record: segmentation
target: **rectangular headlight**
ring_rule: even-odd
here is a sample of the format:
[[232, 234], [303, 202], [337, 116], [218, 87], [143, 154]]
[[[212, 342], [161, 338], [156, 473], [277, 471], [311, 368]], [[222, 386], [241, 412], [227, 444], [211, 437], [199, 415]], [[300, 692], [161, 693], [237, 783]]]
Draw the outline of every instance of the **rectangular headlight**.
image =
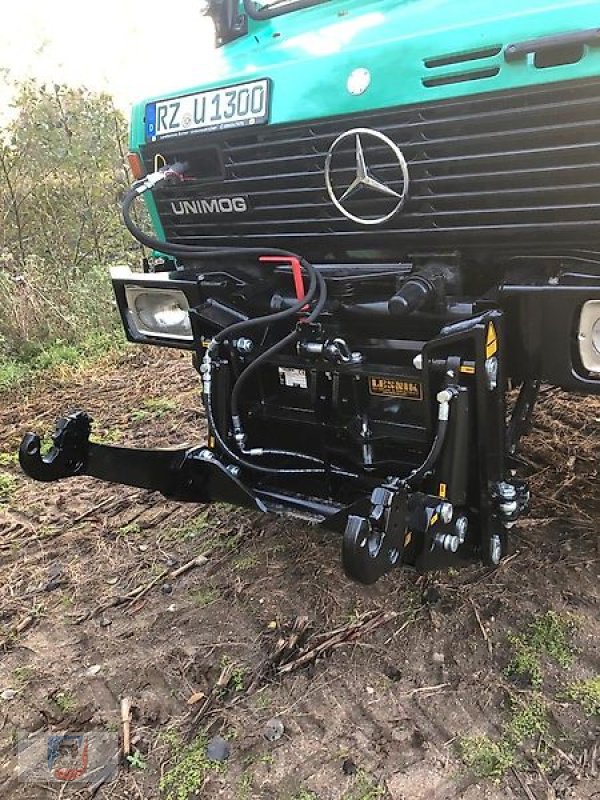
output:
[[596, 377], [600, 377], [600, 300], [592, 300], [584, 303], [581, 313], [578, 332], [579, 347], [582, 366]]
[[185, 293], [179, 289], [155, 288], [125, 285], [125, 295], [127, 306], [127, 315], [133, 331], [145, 336], [160, 339], [187, 341], [193, 341], [193, 336], [189, 314], [189, 304]]

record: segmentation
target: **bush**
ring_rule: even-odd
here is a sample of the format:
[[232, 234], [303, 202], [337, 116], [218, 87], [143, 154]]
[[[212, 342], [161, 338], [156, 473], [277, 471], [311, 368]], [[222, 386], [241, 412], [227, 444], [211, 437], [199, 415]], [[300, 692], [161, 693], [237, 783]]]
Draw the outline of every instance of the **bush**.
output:
[[108, 275], [109, 264], [137, 262], [140, 250], [120, 222], [119, 199], [129, 182], [125, 162], [126, 122], [108, 95], [92, 93], [84, 89], [42, 85], [31, 80], [15, 86], [14, 116], [0, 139], [0, 211], [4, 223], [0, 228], [0, 301], [3, 311], [0, 324], [0, 373], [6, 375], [19, 370], [13, 364], [37, 359], [39, 367], [48, 348], [56, 359], [62, 346], [66, 360], [76, 359], [82, 344], [100, 336], [110, 336], [119, 326]]

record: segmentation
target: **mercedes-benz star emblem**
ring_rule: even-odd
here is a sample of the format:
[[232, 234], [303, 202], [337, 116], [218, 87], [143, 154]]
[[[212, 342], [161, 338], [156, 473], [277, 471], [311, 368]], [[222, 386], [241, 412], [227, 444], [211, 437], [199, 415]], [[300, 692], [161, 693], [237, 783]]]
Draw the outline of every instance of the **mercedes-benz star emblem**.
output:
[[[356, 128], [339, 135], [329, 149], [325, 164], [325, 180], [328, 193], [335, 207], [350, 220], [363, 225], [377, 225], [388, 221], [403, 207], [407, 197], [409, 184], [409, 175], [407, 163], [400, 149], [391, 139], [378, 131], [365, 128]], [[364, 141], [369, 138], [374, 139], [383, 144], [390, 150], [394, 158], [393, 168], [397, 174], [390, 181], [396, 183], [401, 180], [401, 189], [397, 191], [376, 178], [369, 169], [365, 155]], [[345, 207], [345, 201], [352, 199], [361, 191], [368, 197], [368, 191], [388, 197], [394, 206], [384, 214], [377, 216], [368, 216], [362, 217], [352, 213]], [[344, 149], [340, 146], [348, 139], [353, 139], [356, 159], [356, 170], [355, 177], [345, 189], [332, 179], [332, 173], [337, 170], [333, 162], [335, 155]]]

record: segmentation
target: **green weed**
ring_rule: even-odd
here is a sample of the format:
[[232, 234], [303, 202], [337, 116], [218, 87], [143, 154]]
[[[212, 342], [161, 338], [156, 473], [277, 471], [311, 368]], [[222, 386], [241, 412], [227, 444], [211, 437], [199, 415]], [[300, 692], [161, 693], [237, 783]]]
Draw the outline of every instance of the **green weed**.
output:
[[54, 702], [63, 713], [67, 714], [75, 710], [77, 706], [76, 698], [68, 691], [62, 691], [55, 694], [53, 698]]
[[146, 768], [147, 765], [142, 755], [138, 750], [134, 750], [133, 754], [127, 756], [127, 760], [131, 767], [142, 770]]
[[565, 692], [567, 698], [576, 702], [580, 705], [588, 716], [600, 715], [600, 674], [589, 679], [578, 681], [570, 685]]
[[[242, 692], [245, 687], [245, 676], [246, 672], [245, 668], [240, 665], [234, 665], [231, 674], [230, 683], [235, 692]], [[232, 661], [225, 655], [221, 660], [221, 668], [223, 669], [230, 665]]]
[[142, 408], [132, 411], [131, 417], [132, 421], [137, 422], [158, 418], [176, 409], [176, 403], [165, 398], [156, 398], [143, 401]]
[[119, 535], [127, 537], [127, 536], [138, 535], [141, 531], [141, 527], [137, 522], [133, 522], [125, 525], [119, 528]]
[[15, 683], [19, 688], [23, 687], [31, 681], [35, 673], [33, 668], [29, 666], [21, 666], [23, 667], [18, 667], [13, 670], [13, 675]]
[[95, 332], [74, 343], [69, 343], [59, 340], [39, 345], [16, 355], [0, 357], [0, 392], [16, 389], [20, 386], [30, 384], [45, 373], [60, 371], [66, 368], [73, 370], [87, 367], [109, 352], [118, 351], [124, 347], [122, 337], [115, 332]]
[[257, 709], [261, 710], [265, 710], [270, 707], [272, 703], [272, 699], [265, 689], [256, 694], [254, 702]]
[[539, 695], [533, 695], [526, 704], [513, 704], [511, 717], [509, 721], [504, 727], [504, 732], [506, 740], [516, 747], [520, 746], [523, 742], [534, 737], [547, 734], [549, 722], [547, 705]]
[[253, 778], [252, 774], [248, 772], [244, 772], [240, 780], [238, 787], [238, 800], [252, 800], [253, 788]]
[[198, 607], [203, 608], [211, 605], [219, 599], [220, 595], [219, 591], [215, 589], [204, 589], [189, 593], [193, 601]]
[[245, 685], [245, 672], [244, 668], [240, 667], [236, 667], [233, 671], [231, 681], [233, 687], [236, 692], [240, 692], [244, 691]]
[[14, 452], [0, 452], [0, 467], [7, 467], [16, 466], [18, 463], [18, 454], [16, 448]]
[[502, 741], [498, 743], [494, 741], [487, 735], [468, 735], [458, 738], [458, 753], [465, 764], [477, 778], [488, 779], [496, 782], [500, 781], [504, 774], [514, 764], [514, 749]]
[[344, 796], [343, 800], [376, 800], [385, 796], [386, 792], [385, 788], [377, 783], [362, 769], [357, 772], [355, 783], [351, 790]]
[[5, 472], [0, 472], [0, 505], [8, 503], [10, 501], [13, 494], [16, 489], [17, 481], [15, 477]]
[[104, 429], [95, 433], [90, 436], [90, 440], [96, 443], [109, 445], [118, 443], [121, 439], [124, 433], [117, 427]]
[[209, 518], [209, 512], [208, 510], [188, 520], [183, 524], [175, 528], [169, 529], [166, 534], [167, 538], [186, 541], [192, 540], [206, 531], [210, 523]]
[[497, 741], [484, 734], [461, 736], [457, 743], [458, 753], [467, 767], [479, 778], [489, 779], [495, 782], [499, 782], [505, 773], [515, 762], [518, 749], [528, 740], [540, 735], [544, 736], [548, 730], [548, 713], [546, 704], [540, 696], [534, 694], [526, 704], [513, 704], [510, 718], [503, 728], [503, 736]]
[[256, 555], [252, 555], [241, 556], [233, 561], [233, 565], [236, 569], [242, 571], [250, 569], [261, 564], [259, 559]]
[[224, 764], [209, 761], [206, 754], [207, 741], [205, 736], [199, 735], [188, 747], [183, 747], [179, 738], [171, 739], [173, 765], [165, 771], [160, 781], [160, 790], [165, 796], [165, 800], [187, 800], [195, 794], [199, 794], [207, 778], [211, 771], [221, 772], [224, 768]]
[[566, 615], [561, 615], [553, 611], [549, 611], [538, 617], [529, 625], [524, 633], [515, 633], [509, 634], [508, 639], [513, 649], [513, 657], [506, 669], [507, 676], [526, 679], [532, 687], [537, 688], [541, 686], [543, 681], [542, 657], [547, 656], [564, 668], [568, 667], [572, 664], [573, 652], [570, 641], [575, 625], [574, 619]]
[[75, 602], [73, 596], [67, 594], [63, 594], [60, 599], [60, 603], [65, 611], [68, 611], [73, 608]]

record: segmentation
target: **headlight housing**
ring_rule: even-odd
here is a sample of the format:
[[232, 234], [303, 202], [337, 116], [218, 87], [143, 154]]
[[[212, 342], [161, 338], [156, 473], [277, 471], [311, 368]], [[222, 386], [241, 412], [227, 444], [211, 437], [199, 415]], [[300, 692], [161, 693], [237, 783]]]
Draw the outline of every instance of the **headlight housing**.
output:
[[592, 300], [584, 303], [580, 317], [578, 333], [580, 356], [583, 367], [589, 372], [596, 377], [600, 377], [600, 300]]
[[139, 286], [125, 286], [125, 295], [127, 306], [127, 316], [132, 329], [132, 333], [163, 340], [192, 341], [193, 336], [189, 313], [190, 307], [185, 293], [181, 290], [168, 288], [154, 288]]

